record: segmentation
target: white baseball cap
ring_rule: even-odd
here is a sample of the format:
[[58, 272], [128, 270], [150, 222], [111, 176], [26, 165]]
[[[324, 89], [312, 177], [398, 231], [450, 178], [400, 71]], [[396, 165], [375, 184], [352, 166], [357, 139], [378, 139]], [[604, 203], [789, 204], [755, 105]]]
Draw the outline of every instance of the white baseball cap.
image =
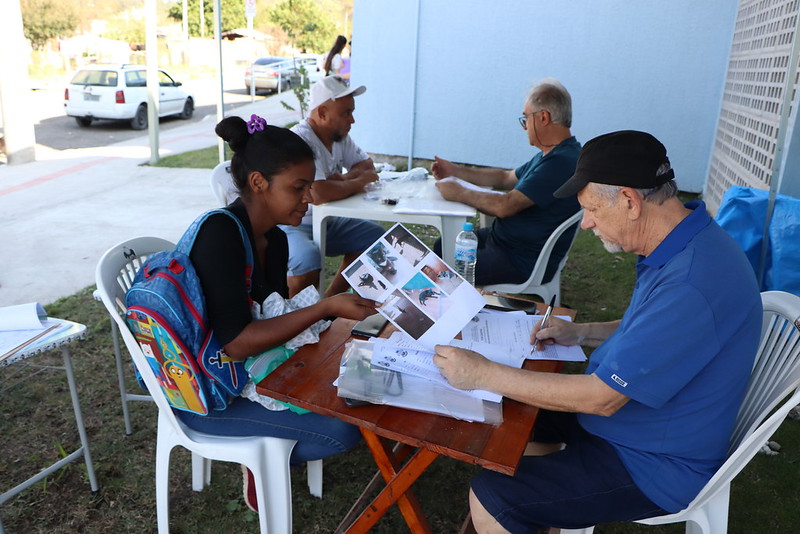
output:
[[357, 87], [351, 87], [339, 76], [329, 76], [321, 79], [312, 86], [310, 93], [309, 113], [319, 106], [329, 100], [334, 100], [349, 95], [358, 96], [366, 91], [366, 87], [362, 85]]

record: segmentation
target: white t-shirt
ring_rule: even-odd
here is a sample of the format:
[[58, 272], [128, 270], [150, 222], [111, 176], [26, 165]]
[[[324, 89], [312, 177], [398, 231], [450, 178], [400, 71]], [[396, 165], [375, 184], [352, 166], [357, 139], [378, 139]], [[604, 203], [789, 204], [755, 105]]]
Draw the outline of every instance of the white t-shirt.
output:
[[[333, 153], [329, 152], [307, 121], [305, 119], [290, 129], [305, 140], [314, 152], [316, 171], [315, 180], [323, 180], [336, 173], [340, 173], [369, 158], [368, 154], [353, 142], [349, 135], [340, 141], [333, 143]], [[308, 210], [301, 224], [311, 224], [311, 210]]]
[[340, 54], [335, 54], [331, 60], [331, 70], [330, 74], [333, 75], [337, 74], [339, 70], [343, 65], [343, 60]]

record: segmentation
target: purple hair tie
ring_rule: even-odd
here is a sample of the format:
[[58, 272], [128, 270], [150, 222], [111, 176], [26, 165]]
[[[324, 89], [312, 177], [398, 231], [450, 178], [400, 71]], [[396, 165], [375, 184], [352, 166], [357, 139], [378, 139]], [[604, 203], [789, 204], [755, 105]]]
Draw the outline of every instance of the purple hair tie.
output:
[[253, 134], [259, 131], [263, 131], [268, 122], [263, 118], [255, 114], [252, 114], [250, 119], [247, 123], [247, 127], [249, 134]]

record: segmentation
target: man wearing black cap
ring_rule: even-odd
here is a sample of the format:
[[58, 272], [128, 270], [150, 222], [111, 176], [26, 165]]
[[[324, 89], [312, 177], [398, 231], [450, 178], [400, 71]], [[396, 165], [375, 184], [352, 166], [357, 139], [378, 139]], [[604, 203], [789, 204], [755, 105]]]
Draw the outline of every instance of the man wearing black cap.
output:
[[486, 389], [541, 408], [528, 452], [513, 478], [486, 470], [473, 480], [470, 496], [471, 513], [478, 532], [531, 532], [548, 527], [578, 529], [609, 521], [630, 521], [684, 510], [726, 459], [728, 441], [749, 377], [760, 333], [762, 305], [753, 270], [739, 246], [709, 217], [702, 202], [680, 203], [665, 147], [649, 133], [621, 131], [597, 137], [583, 146], [574, 176], [556, 192], [556, 196], [576, 194], [585, 212], [581, 228], [593, 230], [608, 250], [638, 253], [637, 282], [628, 308], [620, 322], [577, 324], [555, 319], [532, 332], [532, 342], [595, 347], [584, 375], [541, 374], [490, 363], [477, 353], [439, 345], [435, 359], [445, 377], [456, 387]]

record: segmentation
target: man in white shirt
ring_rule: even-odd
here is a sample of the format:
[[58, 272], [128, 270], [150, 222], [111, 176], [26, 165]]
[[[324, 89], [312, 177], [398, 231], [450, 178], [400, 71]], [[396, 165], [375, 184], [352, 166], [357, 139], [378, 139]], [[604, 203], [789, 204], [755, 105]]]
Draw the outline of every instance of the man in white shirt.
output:
[[[311, 89], [308, 118], [291, 129], [308, 143], [315, 155], [316, 172], [315, 181], [311, 191], [314, 204], [321, 204], [363, 193], [365, 185], [378, 179], [372, 159], [348, 137], [351, 126], [354, 122], [355, 97], [367, 91], [365, 86], [349, 87], [340, 76], [328, 76], [317, 82]], [[349, 287], [341, 274], [342, 269], [358, 257], [363, 251], [383, 234], [385, 230], [375, 222], [348, 218], [327, 218], [326, 256], [344, 256], [340, 269], [325, 292], [325, 297], [342, 292]], [[288, 236], [289, 250], [289, 273], [288, 282], [290, 294], [295, 294], [309, 285], [318, 285], [322, 263], [320, 252], [312, 238], [312, 207], [299, 226], [280, 226]]]

